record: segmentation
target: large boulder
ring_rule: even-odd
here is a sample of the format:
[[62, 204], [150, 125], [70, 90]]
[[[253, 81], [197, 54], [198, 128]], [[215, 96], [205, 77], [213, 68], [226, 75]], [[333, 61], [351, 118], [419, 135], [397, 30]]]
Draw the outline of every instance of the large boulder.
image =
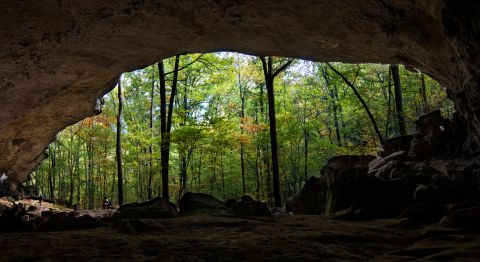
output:
[[55, 213], [46, 221], [41, 224], [38, 228], [38, 230], [45, 231], [55, 231], [78, 230], [95, 228], [107, 226], [107, 224], [101, 221], [96, 219], [89, 215], [85, 215], [77, 217], [73, 214], [66, 214], [64, 211], [59, 213]]
[[442, 218], [439, 224], [445, 227], [450, 227], [463, 228], [471, 230], [478, 232], [480, 231], [480, 206], [472, 206], [474, 207], [465, 208], [452, 211], [450, 214]]
[[228, 214], [224, 203], [220, 201], [214, 197], [208, 194], [187, 192], [182, 197], [179, 202], [179, 210], [182, 215], [195, 215], [199, 214], [212, 215], [223, 215]]
[[112, 218], [112, 220], [125, 219], [163, 219], [177, 217], [178, 215], [178, 211], [176, 205], [162, 198], [154, 198], [154, 199], [141, 203], [133, 203], [124, 205], [120, 207], [115, 213]]
[[237, 202], [236, 200], [235, 203], [231, 203], [230, 208], [235, 215], [240, 216], [248, 217], [250, 216], [267, 217], [271, 217], [272, 215], [266, 203], [259, 201], [254, 200], [254, 199], [249, 196], [243, 196], [241, 200]]
[[307, 182], [300, 192], [294, 196], [287, 202], [286, 207], [288, 212], [292, 212], [295, 214], [303, 214], [320, 215], [324, 213], [325, 208], [327, 185], [325, 176], [320, 177], [311, 177]]
[[447, 214], [447, 209], [445, 205], [429, 202], [422, 202], [414, 205], [403, 211], [397, 218], [407, 218], [413, 221], [426, 224], [435, 223], [439, 222], [441, 218]]
[[376, 197], [373, 193], [372, 187], [375, 187], [375, 178], [367, 177], [368, 165], [375, 157], [371, 156], [338, 156], [329, 160], [323, 170], [323, 176], [325, 176], [327, 189], [326, 193], [325, 214], [329, 214], [341, 210], [346, 209], [355, 204], [359, 204], [366, 203], [372, 200]]
[[0, 217], [6, 212], [13, 209], [15, 204], [7, 199], [7, 198], [2, 197], [1, 199], [0, 197]]
[[383, 151], [379, 152], [379, 153], [381, 157], [385, 157], [393, 153], [401, 151], [406, 151], [406, 152], [410, 151], [412, 139], [413, 139], [412, 135], [404, 135], [406, 136], [401, 136], [392, 138], [385, 141], [382, 146], [383, 150]]
[[422, 116], [415, 122], [416, 126], [416, 130], [411, 145], [410, 155], [413, 159], [422, 160], [429, 160], [433, 159], [458, 157], [462, 156], [464, 152], [462, 141], [464, 141], [467, 135], [462, 122], [455, 117], [456, 121], [454, 124], [448, 119], [444, 118], [438, 109]]

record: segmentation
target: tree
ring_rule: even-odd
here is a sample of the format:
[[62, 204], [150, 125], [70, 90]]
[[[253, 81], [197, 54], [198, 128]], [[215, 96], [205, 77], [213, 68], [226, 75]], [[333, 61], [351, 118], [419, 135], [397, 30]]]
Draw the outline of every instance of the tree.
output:
[[150, 135], [149, 156], [149, 167], [148, 188], [148, 199], [152, 199], [152, 190], [153, 170], [153, 138], [152, 140], [153, 134], [153, 121], [154, 115], [153, 111], [154, 107], [154, 101], [155, 79], [155, 68], [153, 65], [152, 70], [151, 84], [150, 97], [149, 120]]
[[175, 96], [177, 92], [177, 87], [179, 67], [180, 55], [175, 56], [175, 64], [173, 72], [173, 78], [171, 86], [170, 98], [167, 112], [166, 91], [166, 76], [165, 69], [163, 61], [159, 61], [158, 63], [160, 86], [160, 108], [161, 130], [161, 153], [162, 187], [162, 197], [167, 200], [169, 199], [169, 167], [170, 145], [170, 138], [172, 123], [172, 119]]
[[358, 99], [361, 103], [365, 110], [374, 128], [379, 140], [382, 145], [384, 142], [382, 135], [374, 118], [368, 106], [353, 84], [341, 73], [334, 67], [331, 64], [327, 63], [327, 64], [332, 70], [333, 71], [342, 78], [345, 83], [354, 91], [354, 93]]
[[397, 117], [399, 128], [399, 133], [403, 136], [407, 134], [406, 129], [406, 125], [403, 107], [402, 88], [400, 80], [399, 68], [398, 65], [390, 65], [390, 69], [392, 76], [394, 84], [395, 102]]
[[341, 107], [338, 107], [338, 97], [337, 90], [336, 86], [332, 86], [329, 79], [327, 67], [320, 67], [322, 71], [323, 78], [324, 78], [328, 89], [330, 89], [330, 92], [329, 92], [331, 100], [334, 117], [334, 123], [337, 141], [340, 147], [341, 146], [342, 146], [341, 134], [340, 129], [339, 119], [337, 111], [341, 111]]
[[273, 175], [272, 173], [273, 183], [274, 205], [277, 207], [281, 207], [280, 180], [279, 170], [278, 151], [277, 133], [276, 126], [275, 105], [274, 82], [275, 78], [290, 65], [293, 61], [293, 59], [289, 59], [281, 65], [275, 70], [273, 67], [273, 59], [270, 55], [267, 59], [264, 57], [260, 57], [262, 64], [265, 80], [265, 85], [267, 90], [268, 104], [269, 117], [270, 129], [270, 134], [272, 158], [272, 167]]
[[420, 91], [422, 99], [423, 105], [423, 113], [427, 113], [429, 109], [429, 104], [427, 98], [426, 83], [425, 79], [425, 75], [424, 73], [420, 73], [420, 77], [421, 85]]
[[[223, 199], [237, 198], [246, 193], [250, 193], [260, 200], [274, 205], [273, 164], [269, 121], [275, 118], [278, 165], [278, 190], [282, 200], [292, 196], [301, 189], [308, 177], [319, 175], [326, 160], [338, 154], [374, 154], [380, 149], [376, 132], [371, 117], [375, 120], [385, 139], [398, 130], [397, 118], [394, 108], [393, 81], [388, 65], [366, 65], [332, 64], [337, 73], [325, 63], [299, 62], [280, 73], [275, 79], [273, 102], [267, 100], [266, 81], [262, 63], [253, 57], [228, 53], [186, 55], [162, 60], [164, 73], [157, 78], [158, 64], [123, 74], [120, 83], [122, 107], [119, 111], [118, 89], [104, 96], [102, 113], [79, 122], [59, 133], [55, 142], [50, 145], [50, 156], [37, 169], [33, 178], [41, 194], [65, 199], [84, 208], [99, 208], [104, 195], [117, 202], [119, 187], [124, 203], [143, 201], [166, 192], [162, 187], [167, 186], [171, 201], [177, 201], [185, 190], [208, 193]], [[443, 115], [449, 117], [453, 112], [453, 106], [440, 85], [425, 74], [423, 87], [421, 75], [410, 73], [400, 67], [400, 78], [403, 88], [416, 86], [411, 92], [403, 92], [404, 115], [407, 126], [423, 112], [425, 94], [432, 109], [440, 109]], [[161, 145], [169, 140], [169, 183], [162, 183], [161, 168]], [[280, 58], [272, 58], [272, 74], [289, 60]], [[168, 135], [162, 143], [161, 115]], [[117, 155], [121, 155], [122, 176], [119, 181]], [[164, 93], [163, 102], [154, 103], [158, 93]], [[121, 136], [121, 151], [117, 154], [117, 135]], [[269, 61], [267, 56], [264, 64], [269, 72]], [[268, 105], [276, 105], [272, 114]], [[338, 127], [334, 122], [336, 110]]]
[[117, 89], [118, 95], [118, 110], [117, 119], [116, 142], [116, 154], [117, 166], [118, 188], [118, 199], [119, 205], [123, 205], [124, 201], [123, 183], [122, 156], [121, 137], [122, 129], [121, 118], [122, 120], [123, 102], [122, 91], [121, 78], [117, 82], [118, 91]]

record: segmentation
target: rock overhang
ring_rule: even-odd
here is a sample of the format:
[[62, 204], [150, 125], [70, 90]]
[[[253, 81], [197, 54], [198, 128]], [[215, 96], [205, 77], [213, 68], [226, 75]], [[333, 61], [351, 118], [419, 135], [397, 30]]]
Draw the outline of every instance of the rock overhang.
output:
[[156, 0], [130, 1], [72, 1], [26, 0], [1, 2], [0, 9], [5, 11], [0, 19], [0, 119], [0, 169], [17, 182], [25, 181], [28, 175], [45, 156], [45, 147], [54, 140], [56, 134], [67, 126], [99, 112], [99, 98], [114, 87], [116, 80], [121, 73], [153, 63], [160, 59], [187, 52], [208, 52], [226, 50], [258, 55], [278, 55], [318, 61], [401, 63], [417, 68], [429, 74], [446, 87], [450, 98], [454, 101], [459, 117], [465, 119], [470, 138], [465, 147], [465, 151], [475, 151], [480, 132], [480, 65], [479, 61], [480, 47], [480, 3], [445, 0], [421, 1], [371, 1], [367, 0], [345, 1], [288, 1], [246, 0], [233, 2], [217, 0], [184, 1]]

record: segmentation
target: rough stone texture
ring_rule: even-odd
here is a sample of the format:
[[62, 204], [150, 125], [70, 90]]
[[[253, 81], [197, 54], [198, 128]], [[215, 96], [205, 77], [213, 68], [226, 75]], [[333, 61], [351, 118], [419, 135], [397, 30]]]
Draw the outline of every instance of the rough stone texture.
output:
[[144, 219], [142, 218], [151, 219], [157, 219], [172, 218], [178, 216], [178, 213], [176, 205], [170, 202], [159, 197], [158, 197], [142, 203], [133, 203], [121, 206], [115, 213], [111, 219], [111, 220], [126, 219]]
[[198, 193], [186, 192], [181, 198], [178, 204], [178, 209], [179, 207], [180, 214], [185, 215], [224, 215], [228, 213], [226, 209], [225, 204], [220, 201], [214, 197], [208, 194], [202, 193]]
[[288, 1], [250, 0], [231, 1], [219, 0], [131, 0], [127, 1], [69, 0], [21, 0], [0, 2], [0, 115], [0, 170], [18, 182], [25, 181], [29, 172], [45, 157], [44, 149], [63, 128], [100, 111], [99, 97], [112, 89], [120, 73], [138, 68], [179, 53], [228, 50], [253, 54], [289, 56], [319, 61], [402, 63], [420, 69], [440, 81], [447, 89], [463, 119], [468, 119], [469, 141], [464, 148], [466, 152], [475, 151], [480, 132], [480, 62], [480, 14], [480, 1], [431, 0], [416, 1], [408, 0], [358, 0], [342, 1], [320, 0]]
[[245, 195], [238, 201], [234, 200], [235, 202], [230, 201], [228, 209], [230, 209], [235, 215], [243, 217], [251, 217], [249, 216], [258, 217], [272, 217], [272, 214], [269, 209], [267, 204], [263, 202], [254, 200], [251, 196]]
[[373, 193], [373, 189], [375, 182], [371, 178], [367, 176], [368, 168], [368, 164], [376, 157], [370, 156], [339, 156], [329, 159], [322, 170], [322, 174], [326, 179], [325, 210], [325, 214], [329, 214], [340, 210], [348, 208], [355, 203], [362, 204], [372, 202], [373, 198], [378, 197]]
[[286, 207], [287, 211], [292, 212], [295, 214], [323, 215], [325, 208], [327, 186], [325, 176], [317, 178], [318, 177], [310, 177], [302, 189], [287, 202]]

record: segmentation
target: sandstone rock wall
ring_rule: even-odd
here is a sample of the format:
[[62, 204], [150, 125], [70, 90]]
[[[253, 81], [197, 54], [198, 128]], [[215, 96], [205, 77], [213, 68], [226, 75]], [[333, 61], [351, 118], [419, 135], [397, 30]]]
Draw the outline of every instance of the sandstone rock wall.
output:
[[0, 2], [0, 123], [0, 170], [18, 182], [24, 181], [37, 164], [45, 157], [44, 149], [63, 128], [100, 111], [99, 98], [114, 87], [117, 78], [123, 72], [138, 68], [179, 53], [228, 50], [252, 54], [288, 56], [319, 61], [402, 63], [418, 68], [440, 81], [447, 89], [462, 117], [468, 119], [469, 141], [465, 146], [465, 151], [475, 151], [480, 131], [480, 94], [478, 90], [480, 80], [479, 39], [480, 3], [473, 1], [435, 0], [351, 0], [347, 1], [315, 0], [290, 1], [248, 0], [233, 1], [219, 0], [82, 0], [21, 0]]

